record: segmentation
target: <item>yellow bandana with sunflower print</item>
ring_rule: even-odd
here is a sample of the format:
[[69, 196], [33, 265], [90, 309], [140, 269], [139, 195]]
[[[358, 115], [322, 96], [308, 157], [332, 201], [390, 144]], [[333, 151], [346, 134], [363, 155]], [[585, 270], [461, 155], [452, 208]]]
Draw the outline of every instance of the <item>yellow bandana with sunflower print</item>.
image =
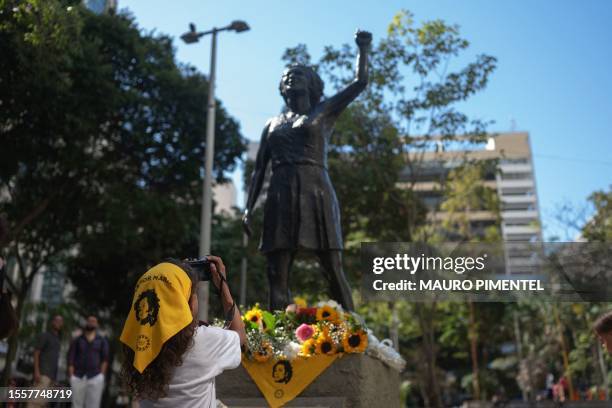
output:
[[176, 265], [165, 262], [157, 265], [147, 271], [137, 282], [131, 308], [123, 328], [120, 341], [130, 347], [135, 352], [133, 365], [141, 374], [157, 356], [164, 343], [192, 322], [193, 318], [189, 304], [192, 283], [190, 278], [186, 272]]

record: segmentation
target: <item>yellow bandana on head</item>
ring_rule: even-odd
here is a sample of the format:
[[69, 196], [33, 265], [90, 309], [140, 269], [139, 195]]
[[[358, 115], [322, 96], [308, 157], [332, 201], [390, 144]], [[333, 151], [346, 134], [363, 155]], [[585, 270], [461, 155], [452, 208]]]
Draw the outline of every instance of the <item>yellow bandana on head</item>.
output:
[[148, 270], [138, 281], [135, 288], [133, 302], [121, 335], [120, 340], [135, 352], [133, 366], [141, 373], [156, 358], [165, 342], [193, 321], [193, 318], [189, 304], [192, 283], [187, 273], [177, 266], [171, 263], [161, 263]]

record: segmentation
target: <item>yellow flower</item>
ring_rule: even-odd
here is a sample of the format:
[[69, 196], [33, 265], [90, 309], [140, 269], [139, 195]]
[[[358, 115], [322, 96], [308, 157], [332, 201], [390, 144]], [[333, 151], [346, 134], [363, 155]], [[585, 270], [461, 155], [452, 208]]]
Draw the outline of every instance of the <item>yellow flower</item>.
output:
[[317, 309], [316, 314], [316, 318], [318, 321], [322, 321], [337, 322], [339, 318], [339, 314], [338, 313], [335, 309], [330, 306], [326, 305], [322, 307]]
[[273, 353], [272, 346], [268, 343], [263, 343], [262, 346], [262, 350], [259, 351], [255, 351], [253, 354], [256, 361], [261, 362], [265, 362], [269, 360]]
[[312, 355], [313, 354], [313, 350], [315, 347], [315, 339], [311, 338], [302, 343], [300, 354], [307, 357]]
[[342, 341], [343, 347], [345, 352], [350, 353], [363, 353], [368, 345], [368, 339], [367, 335], [364, 331], [360, 330], [355, 332], [347, 332]]
[[295, 305], [299, 308], [305, 308], [307, 307], [307, 303], [305, 299], [302, 297], [295, 296], [293, 300]]
[[320, 354], [331, 355], [336, 353], [336, 347], [331, 337], [324, 335], [321, 336], [316, 339], [316, 346], [315, 348], [316, 354]]
[[246, 313], [244, 317], [244, 321], [254, 323], [258, 325], [261, 325], [263, 317], [262, 311], [257, 307], [254, 307]]

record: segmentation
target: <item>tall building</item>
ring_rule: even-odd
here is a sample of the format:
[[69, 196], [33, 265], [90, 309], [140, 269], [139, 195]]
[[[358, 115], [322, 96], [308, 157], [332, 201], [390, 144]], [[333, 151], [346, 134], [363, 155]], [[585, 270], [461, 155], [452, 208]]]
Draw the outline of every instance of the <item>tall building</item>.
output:
[[91, 11], [97, 14], [101, 14], [116, 10], [118, 5], [118, 0], [83, 0], [83, 5]]
[[[418, 171], [411, 172], [407, 167], [401, 176], [401, 183], [412, 188], [422, 199], [429, 210], [430, 217], [434, 219], [444, 219], [446, 213], [439, 211], [442, 200], [442, 184], [452, 169], [470, 160], [497, 160], [497, 168], [485, 175], [483, 183], [497, 192], [501, 206], [501, 233], [506, 246], [506, 271], [513, 274], [530, 273], [534, 272], [534, 261], [537, 257], [532, 252], [524, 250], [525, 246], [520, 243], [542, 242], [541, 227], [533, 162], [528, 132], [513, 132], [493, 135], [489, 137], [486, 144], [469, 144], [468, 148], [445, 150], [440, 142], [437, 148], [424, 152], [418, 158]], [[468, 217], [474, 229], [478, 231], [497, 223], [497, 215], [488, 211], [475, 210], [470, 212]]]
[[227, 215], [231, 215], [234, 213], [234, 209], [237, 205], [237, 190], [232, 180], [221, 184], [213, 184], [213, 196], [215, 203], [214, 208], [214, 212], [218, 214], [223, 213]]
[[53, 310], [66, 301], [67, 296], [72, 289], [62, 265], [52, 265], [39, 272], [34, 278], [28, 300], [31, 302], [44, 302], [47, 306], [49, 310]]

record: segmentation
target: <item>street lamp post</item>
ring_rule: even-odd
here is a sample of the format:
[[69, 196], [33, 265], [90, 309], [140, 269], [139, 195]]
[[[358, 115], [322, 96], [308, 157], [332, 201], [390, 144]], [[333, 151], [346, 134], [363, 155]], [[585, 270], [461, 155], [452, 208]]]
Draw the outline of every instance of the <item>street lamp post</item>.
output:
[[[197, 43], [200, 38], [208, 34], [212, 34], [208, 98], [207, 109], [207, 120], [205, 154], [205, 170], [203, 182], [203, 194], [202, 198], [200, 231], [199, 256], [202, 257], [210, 254], [211, 238], [212, 203], [212, 187], [214, 151], [215, 113], [216, 106], [214, 93], [216, 73], [216, 53], [217, 33], [223, 31], [234, 31], [238, 33], [251, 29], [245, 21], [233, 21], [230, 25], [220, 28], [214, 28], [211, 30], [203, 32], [197, 32], [194, 24], [190, 23], [190, 31], [182, 35], [181, 39], [187, 44]], [[202, 282], [198, 288], [198, 297], [203, 300], [199, 303], [198, 317], [202, 320], [208, 320], [209, 298], [209, 282]]]

